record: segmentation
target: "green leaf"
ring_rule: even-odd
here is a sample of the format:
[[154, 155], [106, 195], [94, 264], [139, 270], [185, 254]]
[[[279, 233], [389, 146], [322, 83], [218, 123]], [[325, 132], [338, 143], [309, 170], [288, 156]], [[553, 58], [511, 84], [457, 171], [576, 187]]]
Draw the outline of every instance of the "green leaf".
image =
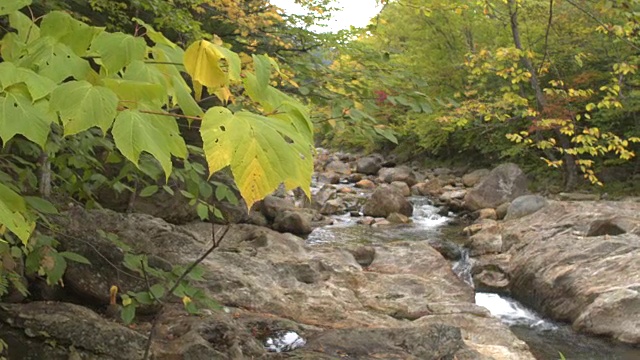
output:
[[254, 67], [258, 85], [260, 89], [265, 89], [269, 85], [271, 70], [271, 62], [268, 56], [264, 55], [253, 55]]
[[121, 312], [121, 318], [124, 324], [127, 325], [131, 324], [135, 317], [136, 307], [132, 302], [131, 304], [122, 307]]
[[307, 87], [300, 87], [298, 90], [301, 95], [305, 96], [310, 94], [311, 90]]
[[23, 54], [26, 47], [26, 45], [19, 37], [16, 33], [11, 32], [6, 34], [5, 34], [0, 43], [0, 54], [4, 61], [18, 61]]
[[18, 10], [31, 4], [32, 0], [2, 0], [2, 2], [0, 5], [0, 16], [10, 14]]
[[186, 198], [191, 199], [195, 199], [195, 196], [191, 193], [185, 190], [180, 190], [180, 193]]
[[59, 253], [52, 249], [45, 257], [42, 261], [46, 264], [50, 264], [49, 260], [53, 260], [53, 265], [49, 267], [45, 265], [43, 266], [47, 277], [47, 284], [52, 285], [58, 283], [64, 274], [66, 269], [67, 265], [65, 258]]
[[28, 53], [18, 64], [19, 66], [31, 68], [39, 74], [52, 80], [57, 84], [70, 77], [80, 80], [86, 79], [92, 72], [88, 62], [77, 55], [66, 45], [57, 41], [51, 37], [41, 37], [29, 45], [28, 49]]
[[244, 111], [234, 114], [227, 109], [220, 107], [215, 107], [208, 110], [203, 119], [201, 126], [201, 132], [206, 159], [211, 174], [229, 165], [241, 195], [249, 208], [256, 202], [274, 191], [280, 183], [284, 182], [286, 189], [302, 188], [309, 196], [309, 192], [313, 162], [311, 150], [312, 144], [310, 139], [301, 135], [289, 124], [279, 119], [265, 117]]
[[174, 194], [173, 188], [172, 190], [169, 186], [166, 185], [163, 185], [163, 187], [164, 191], [173, 196]]
[[53, 11], [44, 16], [40, 25], [41, 36], [49, 36], [66, 45], [73, 50], [74, 53], [80, 56], [86, 55], [93, 40], [99, 33], [103, 32], [103, 28], [92, 27], [82, 22], [75, 19], [66, 12], [58, 11]]
[[196, 207], [197, 213], [200, 219], [204, 221], [205, 220], [209, 218], [209, 213], [208, 206], [202, 203], [198, 203]]
[[133, 163], [138, 165], [140, 154], [144, 151], [148, 152], [159, 161], [165, 173], [167, 180], [171, 172], [172, 166], [171, 155], [181, 158], [186, 158], [187, 154], [186, 144], [180, 135], [176, 120], [172, 117], [143, 113], [132, 110], [126, 110], [119, 113], [113, 125], [112, 134], [114, 138], [115, 145], [122, 154]]
[[75, 262], [84, 264], [91, 265], [91, 263], [88, 259], [81, 255], [73, 252], [60, 252], [59, 254], [65, 258], [67, 259]]
[[147, 197], [151, 196], [156, 193], [159, 189], [160, 188], [156, 185], [146, 186], [141, 192], [140, 190], [139, 196], [143, 197]]
[[376, 133], [382, 136], [389, 141], [395, 144], [398, 144], [398, 140], [394, 134], [392, 130], [388, 129], [375, 127], [374, 129]]
[[150, 291], [153, 296], [154, 296], [155, 300], [158, 300], [164, 297], [166, 291], [164, 287], [165, 286], [163, 286], [159, 284], [154, 284], [154, 285], [150, 287]]
[[17, 30], [19, 39], [26, 44], [30, 43], [40, 37], [40, 30], [38, 26], [36, 26], [30, 18], [21, 12], [15, 11], [9, 15], [9, 22], [12, 28]]
[[161, 84], [119, 79], [104, 79], [103, 83], [108, 89], [112, 90], [125, 105], [130, 108], [138, 108], [140, 103], [150, 104], [154, 106], [160, 107], [167, 103], [167, 92], [165, 87]]
[[204, 270], [202, 266], [195, 266], [192, 271], [188, 274], [188, 278], [189, 278], [192, 280], [199, 281], [203, 281]]
[[59, 212], [53, 204], [47, 200], [40, 197], [32, 196], [25, 196], [24, 198], [29, 206], [39, 212], [46, 214], [58, 214]]
[[28, 220], [25, 215], [27, 211], [26, 204], [24, 198], [0, 182], [0, 223], [12, 232], [21, 240], [23, 244], [27, 243], [35, 227], [35, 222]]
[[0, 89], [4, 90], [16, 84], [23, 83], [27, 86], [29, 93], [34, 101], [40, 100], [50, 94], [55, 89], [56, 85], [53, 81], [48, 78], [41, 76], [34, 72], [28, 69], [20, 67], [16, 67], [12, 62], [2, 62], [0, 65]]
[[86, 81], [71, 81], [63, 84], [57, 87], [53, 92], [51, 96], [50, 103], [51, 110], [59, 112], [64, 126], [64, 136], [73, 135], [95, 126], [100, 127], [105, 135], [111, 126], [117, 113], [118, 99], [114, 92], [107, 88], [99, 86], [95, 86]]
[[0, 137], [5, 144], [18, 133], [44, 148], [50, 130], [51, 118], [46, 115], [41, 106], [33, 104], [29, 98], [21, 93], [17, 93], [7, 92], [4, 96], [0, 96]]
[[91, 45], [91, 50], [99, 54], [102, 65], [108, 70], [109, 74], [114, 74], [135, 60], [144, 60], [146, 53], [146, 44], [143, 38], [137, 38], [130, 35], [119, 32], [113, 33], [102, 32], [96, 37]]
[[157, 31], [151, 26], [146, 23], [143, 20], [136, 18], [131, 19], [138, 24], [144, 26], [146, 30], [145, 35], [155, 43], [168, 46], [172, 48], [178, 48], [178, 46], [174, 43], [165, 37], [162, 33]]

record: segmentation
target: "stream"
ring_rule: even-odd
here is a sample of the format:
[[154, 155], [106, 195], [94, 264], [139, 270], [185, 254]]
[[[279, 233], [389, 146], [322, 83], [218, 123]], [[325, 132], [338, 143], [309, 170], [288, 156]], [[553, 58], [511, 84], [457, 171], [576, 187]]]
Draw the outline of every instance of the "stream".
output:
[[[640, 349], [613, 342], [608, 340], [579, 334], [573, 331], [570, 325], [558, 323], [544, 318], [532, 310], [528, 309], [515, 300], [501, 295], [490, 293], [476, 292], [476, 304], [487, 308], [491, 314], [509, 326], [514, 334], [527, 343], [536, 358], [542, 360], [560, 359], [560, 352], [568, 360], [640, 360]], [[334, 224], [315, 229], [306, 240], [310, 244], [319, 244], [337, 242], [350, 242], [362, 244], [378, 244], [398, 240], [409, 240], [422, 241], [426, 239], [446, 242], [452, 246], [460, 248], [459, 243], [461, 239], [460, 227], [452, 224], [452, 217], [438, 215], [438, 210], [426, 197], [411, 197], [410, 201], [414, 204], [413, 224], [381, 227], [374, 227], [357, 224], [357, 217], [352, 217], [348, 214], [344, 215], [334, 216]], [[452, 263], [452, 268], [457, 275], [473, 287], [470, 271], [471, 267], [467, 250], [460, 249], [462, 259]]]

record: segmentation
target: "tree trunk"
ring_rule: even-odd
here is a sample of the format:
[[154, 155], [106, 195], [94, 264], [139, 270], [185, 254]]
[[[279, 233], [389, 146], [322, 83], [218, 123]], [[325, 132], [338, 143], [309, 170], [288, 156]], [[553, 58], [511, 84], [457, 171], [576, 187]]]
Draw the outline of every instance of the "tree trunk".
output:
[[[546, 101], [534, 66], [530, 58], [523, 54], [521, 59], [524, 66], [531, 73], [530, 83], [535, 95], [538, 113], [542, 113], [546, 106]], [[564, 180], [564, 184], [565, 190], [571, 190], [577, 185], [577, 168], [574, 156], [566, 153], [563, 156]], [[524, 51], [520, 37], [518, 18], [518, 6], [516, 0], [508, 0], [507, 4], [509, 12], [511, 29], [515, 47], [520, 51]], [[555, 133], [559, 140], [560, 146], [565, 149], [571, 147], [571, 143], [569, 138], [556, 129]]]

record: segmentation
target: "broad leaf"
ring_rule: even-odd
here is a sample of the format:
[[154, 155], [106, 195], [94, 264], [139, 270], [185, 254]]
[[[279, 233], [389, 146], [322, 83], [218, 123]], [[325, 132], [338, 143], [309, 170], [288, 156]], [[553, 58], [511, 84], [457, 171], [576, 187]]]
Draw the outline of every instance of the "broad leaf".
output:
[[160, 32], [156, 31], [153, 27], [143, 21], [143, 20], [136, 18], [131, 19], [138, 24], [144, 26], [146, 31], [144, 34], [156, 44], [169, 46], [171, 48], [179, 48], [177, 45], [168, 39]]
[[25, 245], [28, 241], [35, 227], [35, 222], [29, 220], [25, 217], [26, 209], [26, 203], [22, 197], [8, 187], [0, 183], [0, 224], [4, 226], [17, 236]]
[[71, 17], [69, 14], [59, 11], [53, 11], [44, 16], [41, 23], [40, 28], [42, 36], [49, 36], [68, 46], [79, 56], [84, 56], [88, 51], [89, 47], [96, 36], [104, 30], [102, 28], [92, 27]]
[[40, 29], [33, 22], [30, 18], [21, 12], [17, 11], [9, 15], [9, 20], [11, 27], [17, 30], [18, 36], [21, 41], [27, 44], [39, 38], [40, 36]]
[[30, 70], [22, 67], [16, 67], [12, 62], [4, 62], [0, 64], [0, 89], [4, 90], [13, 85], [20, 83], [25, 83], [33, 101], [41, 99], [51, 93], [56, 86], [56, 84], [48, 78], [41, 76]]
[[269, 84], [271, 72], [271, 62], [268, 56], [264, 55], [253, 55], [254, 66], [258, 88], [262, 90], [266, 89]]
[[187, 71], [193, 80], [198, 100], [201, 98], [202, 86], [215, 90], [227, 85], [229, 79], [221, 68], [219, 63], [221, 59], [219, 52], [215, 50], [215, 45], [205, 40], [201, 40], [192, 44], [186, 51], [184, 55], [184, 65]]
[[201, 125], [201, 132], [206, 159], [211, 174], [229, 165], [239, 190], [249, 207], [275, 190], [283, 181], [287, 189], [301, 187], [308, 195], [310, 184], [313, 161], [311, 152], [312, 144], [310, 140], [296, 132], [294, 128], [282, 120], [270, 118], [247, 112], [231, 113], [227, 108], [215, 107], [206, 112]]
[[4, 35], [0, 42], [0, 55], [4, 61], [17, 61], [23, 54], [24, 49], [26, 48], [26, 44], [19, 38], [18, 34], [10, 32]]
[[103, 82], [106, 87], [114, 92], [125, 107], [132, 108], [137, 108], [143, 104], [149, 104], [160, 107], [167, 103], [167, 98], [166, 89], [160, 84], [136, 81], [106, 78]]
[[[0, 137], [4, 144], [19, 133], [43, 148], [45, 144], [50, 130], [51, 119], [38, 104], [32, 104], [31, 100], [28, 96], [21, 93], [7, 92], [4, 96], [0, 96]], [[44, 101], [39, 104], [44, 104]]]
[[32, 0], [2, 0], [2, 3], [0, 3], [0, 16], [10, 14], [18, 10], [31, 4]]
[[[236, 80], [240, 78], [240, 60], [237, 54], [219, 45], [203, 40], [194, 43], [185, 51], [184, 58], [184, 65], [187, 71], [193, 80], [197, 99], [201, 99], [202, 86], [207, 87], [211, 93], [215, 93], [228, 85], [229, 79]], [[228, 74], [222, 69], [220, 62], [223, 59], [227, 60]], [[228, 100], [223, 96], [217, 94], [223, 101]]]
[[84, 264], [91, 265], [91, 263], [88, 259], [81, 255], [73, 252], [60, 252], [59, 254], [63, 257], [67, 259], [75, 262]]
[[119, 32], [115, 33], [109, 33], [103, 32], [97, 36], [91, 45], [91, 50], [100, 55], [100, 62], [106, 68], [110, 74], [114, 74], [135, 60], [144, 60], [146, 53], [146, 44], [143, 38], [139, 38]]
[[53, 204], [47, 200], [40, 197], [34, 196], [25, 196], [24, 198], [31, 208], [35, 209], [35, 210], [45, 214], [58, 214], [59, 212]]
[[56, 83], [60, 83], [69, 77], [73, 77], [78, 80], [86, 79], [92, 71], [88, 63], [77, 55], [66, 45], [61, 43], [50, 37], [42, 37], [29, 45], [27, 49], [28, 53], [17, 65], [30, 68], [39, 74], [52, 80]]
[[59, 112], [64, 126], [64, 136], [73, 135], [88, 129], [94, 126], [100, 127], [105, 134], [111, 126], [117, 113], [118, 99], [114, 92], [105, 87], [95, 86], [85, 81], [73, 81], [61, 85], [53, 91], [50, 101], [51, 110]]
[[168, 179], [172, 169], [171, 155], [183, 158], [187, 157], [187, 150], [183, 139], [180, 135], [176, 120], [173, 117], [144, 113], [132, 110], [124, 110], [118, 115], [114, 123], [112, 131], [115, 144], [122, 154], [133, 163], [137, 165], [141, 154], [144, 151], [149, 153], [155, 157], [160, 163]]

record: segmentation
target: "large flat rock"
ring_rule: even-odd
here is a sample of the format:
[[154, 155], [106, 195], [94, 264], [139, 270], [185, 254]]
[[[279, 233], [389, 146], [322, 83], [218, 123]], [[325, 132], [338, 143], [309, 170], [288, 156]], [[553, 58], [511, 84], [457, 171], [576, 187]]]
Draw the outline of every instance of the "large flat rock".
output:
[[555, 319], [570, 322], [576, 330], [592, 334], [609, 336], [625, 343], [640, 344], [640, 204], [629, 202], [604, 202], [584, 201], [580, 202], [552, 202], [540, 211], [520, 219], [505, 222], [503, 228], [503, 250], [507, 250], [511, 256], [509, 275], [511, 279], [510, 290], [516, 298]]
[[[426, 242], [399, 241], [371, 248], [372, 260], [365, 269], [354, 258], [352, 246], [336, 244], [309, 247], [302, 238], [251, 225], [231, 225], [222, 245], [204, 260], [205, 280], [202, 284], [210, 295], [226, 306], [254, 314], [261, 314], [289, 320], [297, 326], [316, 329], [306, 334], [309, 346], [295, 351], [305, 358], [303, 354], [316, 354], [308, 358], [339, 358], [345, 354], [353, 358], [369, 359], [389, 354], [388, 358], [424, 359], [431, 347], [444, 358], [477, 359], [533, 359], [526, 344], [515, 337], [508, 327], [490, 315], [487, 310], [474, 304], [473, 290], [453, 274], [447, 261]], [[96, 227], [114, 233], [134, 251], [145, 251], [153, 256], [181, 263], [193, 261], [210, 246], [212, 226], [206, 223], [175, 226], [149, 216], [117, 214], [109, 211], [76, 212], [64, 226], [75, 238], [90, 237], [94, 241], [105, 241], [94, 235]], [[110, 267], [83, 270], [99, 279], [109, 279]], [[336, 352], [318, 357], [321, 348]], [[83, 284], [71, 283], [67, 285], [81, 291]], [[123, 288], [130, 287], [125, 277], [119, 285]], [[75, 241], [70, 237], [62, 244], [68, 247]], [[103, 284], [90, 284], [104, 289], [108, 280]], [[438, 345], [432, 339], [442, 338], [443, 342]], [[96, 254], [83, 254], [91, 260]], [[390, 339], [382, 343], [375, 341], [382, 338]], [[225, 228], [218, 226], [216, 232]]]

